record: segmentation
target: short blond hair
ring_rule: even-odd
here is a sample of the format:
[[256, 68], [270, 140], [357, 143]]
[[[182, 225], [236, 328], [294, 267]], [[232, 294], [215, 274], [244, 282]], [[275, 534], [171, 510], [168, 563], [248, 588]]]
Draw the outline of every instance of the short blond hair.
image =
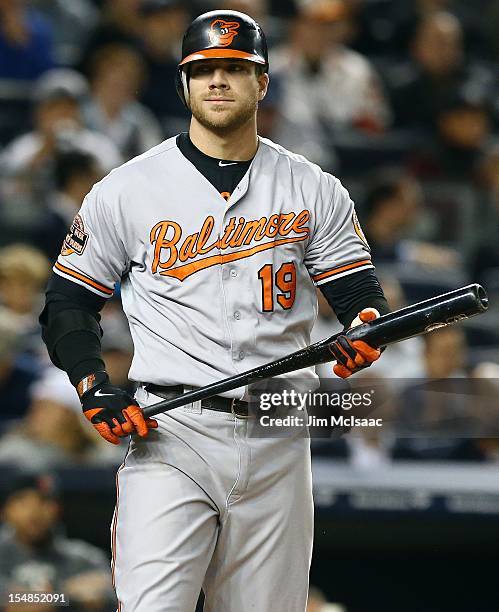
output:
[[42, 252], [35, 248], [25, 244], [20, 243], [10, 245], [0, 249], [0, 280], [18, 277], [33, 283], [40, 287], [44, 285], [50, 273], [50, 263], [48, 259]]

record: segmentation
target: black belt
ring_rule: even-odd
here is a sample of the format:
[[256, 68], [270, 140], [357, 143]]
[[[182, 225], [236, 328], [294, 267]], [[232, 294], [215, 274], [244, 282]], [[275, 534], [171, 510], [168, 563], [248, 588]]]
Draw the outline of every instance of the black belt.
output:
[[[248, 411], [248, 402], [219, 396], [214, 396], [201, 401], [201, 408], [211, 410], [222, 412], [231, 413], [240, 418], [246, 418], [249, 416]], [[183, 394], [185, 390], [183, 385], [167, 386], [162, 386], [149, 383], [144, 385], [145, 390], [166, 400], [175, 398]]]

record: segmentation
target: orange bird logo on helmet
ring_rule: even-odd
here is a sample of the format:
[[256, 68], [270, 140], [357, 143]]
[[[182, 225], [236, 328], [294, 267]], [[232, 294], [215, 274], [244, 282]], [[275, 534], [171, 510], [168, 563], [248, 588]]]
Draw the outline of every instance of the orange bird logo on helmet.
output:
[[238, 33], [237, 31], [240, 26], [239, 22], [233, 21], [226, 21], [222, 19], [216, 19], [211, 23], [209, 37], [212, 44], [218, 47], [226, 47], [230, 45], [235, 37]]

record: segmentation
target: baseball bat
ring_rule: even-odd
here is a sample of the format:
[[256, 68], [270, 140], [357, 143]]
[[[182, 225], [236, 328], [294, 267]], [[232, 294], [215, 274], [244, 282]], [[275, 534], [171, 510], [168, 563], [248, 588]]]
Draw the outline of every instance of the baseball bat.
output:
[[341, 335], [345, 335], [351, 340], [361, 340], [374, 347], [382, 347], [447, 326], [485, 312], [488, 307], [488, 298], [485, 289], [476, 283], [475, 283], [389, 313], [371, 321], [338, 333], [284, 357], [242, 373], [185, 393], [177, 397], [150, 405], [144, 408], [143, 413], [149, 417], [198, 400], [202, 400], [257, 381], [333, 360], [329, 345]]

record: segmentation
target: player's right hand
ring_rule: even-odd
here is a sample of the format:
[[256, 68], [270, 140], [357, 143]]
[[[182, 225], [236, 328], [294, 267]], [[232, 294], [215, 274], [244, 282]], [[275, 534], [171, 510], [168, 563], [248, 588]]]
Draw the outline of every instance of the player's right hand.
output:
[[107, 375], [105, 380], [85, 391], [80, 397], [83, 413], [102, 437], [112, 444], [119, 444], [119, 438], [135, 433], [142, 437], [146, 437], [150, 429], [154, 429], [158, 427], [156, 419], [145, 418], [141, 409], [133, 398], [124, 390], [110, 384]]

